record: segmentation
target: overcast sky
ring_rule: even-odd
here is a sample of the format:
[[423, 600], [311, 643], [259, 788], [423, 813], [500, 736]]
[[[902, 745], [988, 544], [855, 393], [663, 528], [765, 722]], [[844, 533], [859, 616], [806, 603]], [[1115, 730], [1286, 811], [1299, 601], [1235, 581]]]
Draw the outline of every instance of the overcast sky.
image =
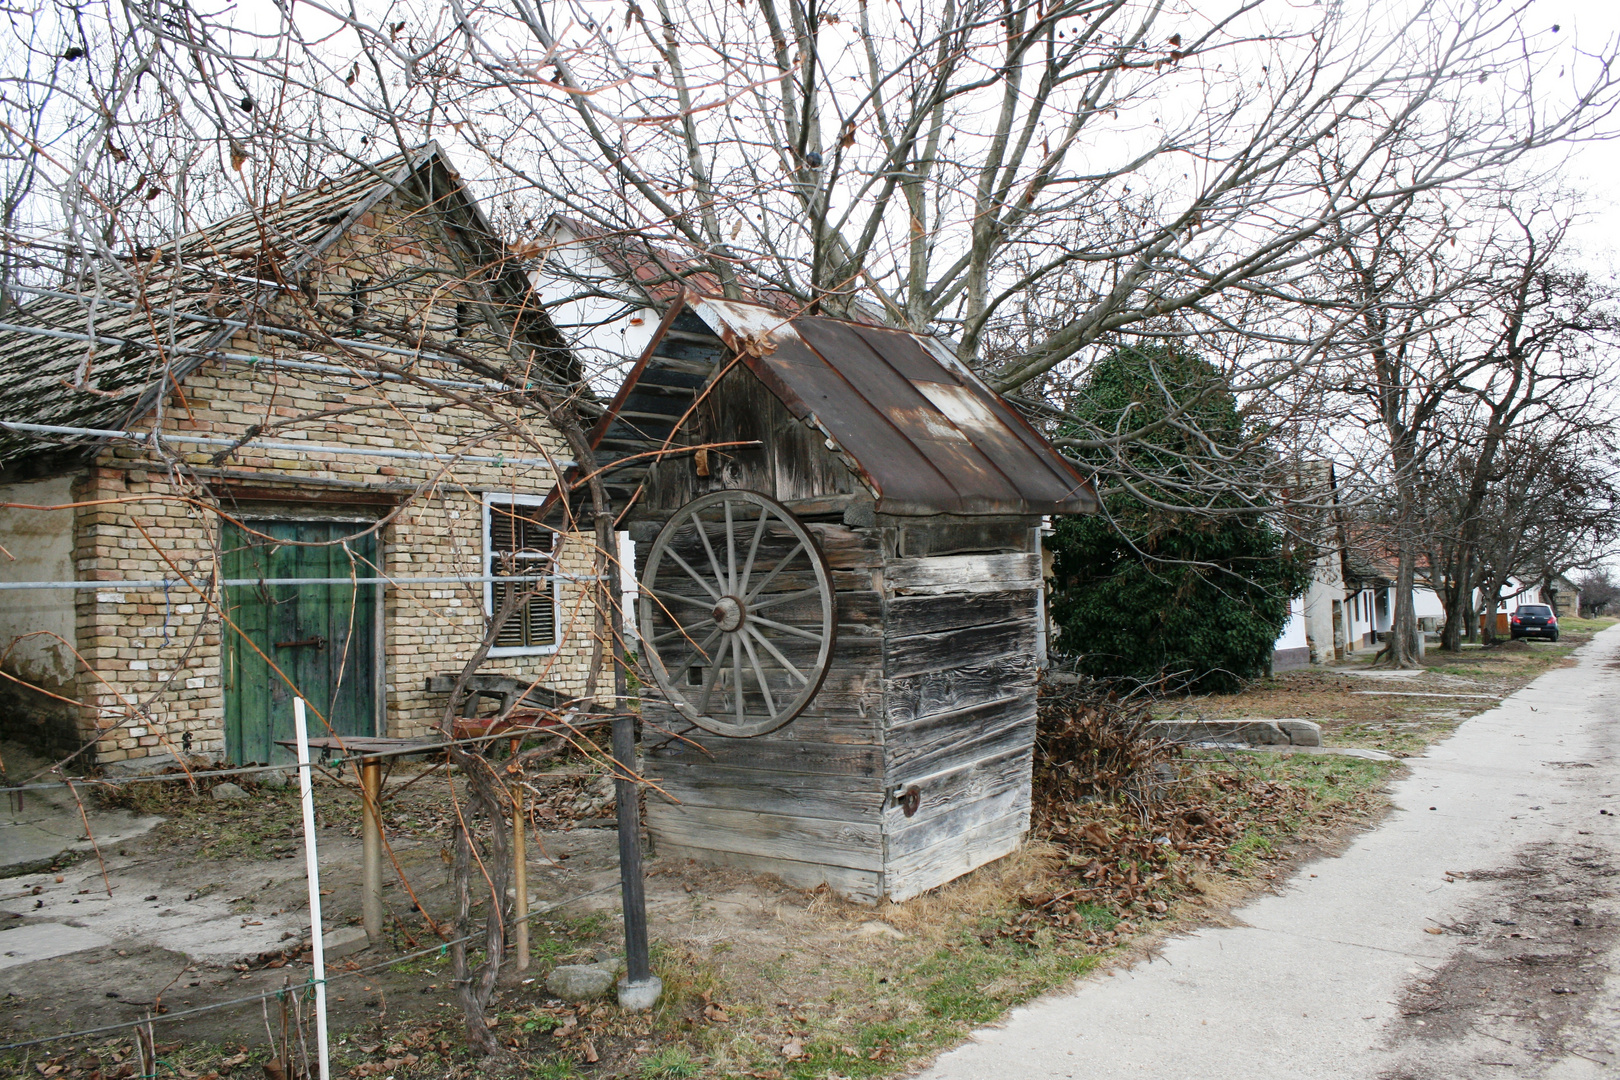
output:
[[[1569, 185], [1587, 194], [1592, 226], [1577, 231], [1585, 256], [1597, 263], [1620, 271], [1620, 139], [1586, 143], [1572, 149], [1565, 178]], [[1606, 41], [1620, 34], [1620, 5], [1611, 0], [1537, 0], [1530, 10], [1529, 23], [1559, 24], [1561, 34], [1568, 34], [1570, 51], [1597, 52]], [[1613, 118], [1609, 126], [1620, 129], [1620, 117]]]

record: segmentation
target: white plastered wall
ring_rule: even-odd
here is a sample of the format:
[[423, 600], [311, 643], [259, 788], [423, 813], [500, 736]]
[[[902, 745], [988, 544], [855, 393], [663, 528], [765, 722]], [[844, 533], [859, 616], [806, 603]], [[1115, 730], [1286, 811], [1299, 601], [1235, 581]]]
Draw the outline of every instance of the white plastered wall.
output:
[[633, 287], [619, 285], [610, 269], [565, 228], [556, 228], [551, 237], [554, 248], [545, 267], [530, 274], [531, 284], [552, 321], [566, 338], [597, 394], [610, 398], [618, 389], [630, 363], [640, 356], [650, 342], [661, 315], [649, 305], [638, 306], [609, 296], [583, 295], [593, 288], [639, 297]]
[[1340, 565], [1340, 554], [1338, 550], [1330, 548], [1321, 553], [1312, 569], [1311, 581], [1303, 598], [1302, 620], [1304, 633], [1310, 650], [1312, 663], [1331, 663], [1335, 661], [1333, 601], [1343, 599], [1344, 589]]
[[[75, 642], [75, 592], [70, 589], [29, 589], [25, 590], [0, 590], [0, 651], [8, 650], [3, 666], [8, 671], [50, 692], [70, 691], [77, 663], [69, 643]], [[72, 510], [29, 510], [0, 507], [0, 544], [11, 557], [0, 553], [0, 582], [65, 581], [74, 580], [74, 515]], [[0, 485], [0, 503], [46, 506], [71, 504], [71, 475], [38, 481]]]

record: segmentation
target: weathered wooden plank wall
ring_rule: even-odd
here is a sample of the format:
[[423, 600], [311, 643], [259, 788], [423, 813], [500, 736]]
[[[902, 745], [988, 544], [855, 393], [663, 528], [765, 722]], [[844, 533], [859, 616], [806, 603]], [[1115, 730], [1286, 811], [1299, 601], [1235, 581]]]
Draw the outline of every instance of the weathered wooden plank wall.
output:
[[[809, 523], [832, 569], [838, 594], [838, 635], [827, 677], [809, 709], [780, 731], [749, 739], [729, 739], [692, 730], [666, 705], [651, 699], [643, 707], [647, 770], [676, 803], [655, 794], [649, 798], [647, 824], [660, 853], [776, 874], [792, 884], [810, 887], [825, 883], [856, 900], [875, 901], [882, 895], [884, 776], [880, 567], [882, 563], [881, 537], [876, 530], [853, 530], [834, 523]], [[682, 739], [660, 738], [658, 728], [682, 732]]]
[[753, 490], [785, 502], [858, 493], [861, 486], [842, 461], [824, 448], [822, 434], [800, 422], [748, 369], [739, 364], [731, 367], [695, 405], [675, 444], [690, 446], [713, 442], [758, 444], [716, 449], [709, 454], [708, 476], [700, 476], [689, 455], [668, 457], [650, 469], [640, 513], [651, 518], [665, 517], [700, 495], [719, 489]]
[[[885, 894], [897, 902], [937, 886], [1017, 848], [1029, 826], [1031, 765], [1035, 728], [1035, 639], [1040, 568], [1029, 521], [907, 528], [891, 551], [958, 551], [976, 545], [1015, 546], [1021, 550], [890, 558], [885, 565], [885, 786], [889, 796], [884, 810]], [[914, 813], [906, 815], [903, 795], [915, 792]]]

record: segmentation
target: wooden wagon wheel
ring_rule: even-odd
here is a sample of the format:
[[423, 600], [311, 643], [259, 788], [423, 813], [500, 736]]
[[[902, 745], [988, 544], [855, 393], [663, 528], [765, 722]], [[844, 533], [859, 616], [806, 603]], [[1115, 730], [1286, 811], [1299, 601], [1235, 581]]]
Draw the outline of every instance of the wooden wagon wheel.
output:
[[679, 509], [658, 534], [647, 557], [641, 583], [639, 625], [647, 666], [669, 702], [687, 719], [710, 733], [739, 737], [761, 735], [786, 725], [810, 703], [825, 677], [836, 637], [836, 607], [832, 580], [821, 552], [810, 533], [784, 506], [753, 491], [729, 490], [702, 496]]

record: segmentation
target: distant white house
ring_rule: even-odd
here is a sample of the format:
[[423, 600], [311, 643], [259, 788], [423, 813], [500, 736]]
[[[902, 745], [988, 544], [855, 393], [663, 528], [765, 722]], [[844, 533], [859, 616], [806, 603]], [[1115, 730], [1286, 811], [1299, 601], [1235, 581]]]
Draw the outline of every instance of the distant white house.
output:
[[[1319, 552], [1306, 593], [1292, 601], [1290, 615], [1273, 649], [1273, 671], [1315, 664], [1330, 664], [1379, 647], [1392, 628], [1397, 561], [1381, 529], [1364, 523], [1350, 525], [1336, 523], [1321, 530]], [[1445, 607], [1440, 597], [1420, 575], [1413, 588], [1413, 600], [1420, 631], [1436, 632], [1445, 620]], [[1331, 466], [1316, 465], [1311, 482], [1332, 485]]]
[[[1354, 530], [1356, 541], [1321, 553], [1306, 593], [1292, 602], [1289, 619], [1274, 646], [1273, 671], [1333, 662], [1380, 648], [1393, 625], [1395, 560], [1376, 546], [1376, 536], [1364, 527]], [[1498, 634], [1507, 634], [1507, 621], [1522, 604], [1551, 605], [1559, 617], [1577, 617], [1580, 603], [1579, 590], [1566, 576], [1558, 575], [1549, 585], [1509, 578], [1498, 606]], [[1420, 631], [1433, 634], [1443, 628], [1446, 616], [1443, 600], [1420, 576], [1412, 593]], [[1480, 595], [1475, 589], [1471, 611], [1479, 611]]]

